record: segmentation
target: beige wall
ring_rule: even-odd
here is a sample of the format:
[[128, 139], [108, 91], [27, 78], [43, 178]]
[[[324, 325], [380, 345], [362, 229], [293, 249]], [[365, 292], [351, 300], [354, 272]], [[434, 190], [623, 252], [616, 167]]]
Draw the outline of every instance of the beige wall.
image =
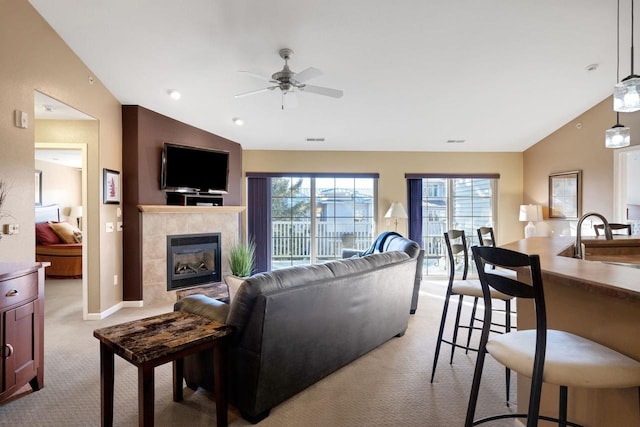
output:
[[42, 171], [42, 205], [57, 204], [61, 207], [62, 220], [66, 220], [71, 206], [78, 206], [82, 204], [81, 181], [82, 175], [80, 169], [50, 162], [35, 160], [35, 168]]
[[[38, 90], [71, 106], [99, 120], [99, 143], [88, 149], [87, 180], [87, 225], [90, 238], [86, 243], [89, 247], [88, 308], [89, 314], [102, 312], [122, 301], [122, 286], [113, 286], [113, 274], [121, 275], [122, 246], [116, 233], [104, 233], [102, 223], [115, 220], [116, 205], [102, 205], [101, 168], [121, 170], [121, 106], [96, 77], [93, 84], [89, 83], [90, 71], [31, 6], [26, 0], [0, 0], [0, 56], [2, 63], [0, 70], [0, 141], [0, 177], [12, 186], [5, 208], [21, 226], [21, 233], [3, 238], [0, 242], [0, 259], [4, 261], [33, 261], [35, 256], [34, 205], [33, 171], [35, 167], [34, 152], [35, 137], [33, 124], [34, 104], [34, 90]], [[14, 109], [28, 112], [31, 126], [24, 130], [13, 125]]]
[[[244, 172], [312, 172], [379, 173], [378, 202], [378, 231], [393, 230], [393, 225], [385, 225], [384, 214], [393, 201], [402, 201], [406, 209], [407, 190], [406, 186], [405, 173], [499, 173], [498, 216], [499, 223], [496, 232], [499, 243], [509, 242], [523, 237], [523, 227], [517, 218], [519, 206], [522, 200], [522, 153], [457, 153], [435, 152], [349, 152], [271, 151], [245, 150], [243, 161]], [[399, 232], [406, 235], [408, 226], [404, 220], [398, 227]]]
[[[616, 123], [616, 115], [612, 108], [612, 99], [609, 97], [603, 101], [565, 125], [524, 152], [524, 202], [544, 205], [545, 224], [549, 232], [556, 234], [567, 234], [575, 232], [576, 221], [548, 219], [548, 175], [551, 173], [576, 170], [582, 170], [582, 213], [596, 211], [611, 219], [613, 212], [613, 189], [614, 181], [613, 150], [605, 147], [605, 131]], [[632, 145], [638, 144], [640, 137], [640, 113], [620, 113], [620, 122], [631, 128]]]

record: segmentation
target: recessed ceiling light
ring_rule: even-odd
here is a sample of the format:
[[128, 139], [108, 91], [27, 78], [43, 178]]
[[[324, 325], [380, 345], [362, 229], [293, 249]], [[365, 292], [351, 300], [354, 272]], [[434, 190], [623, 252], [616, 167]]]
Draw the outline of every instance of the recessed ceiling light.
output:
[[325, 138], [323, 137], [319, 137], [314, 138], [306, 138], [306, 141], [309, 142], [324, 142], [325, 140]]
[[236, 117], [232, 119], [233, 123], [237, 125], [237, 126], [241, 126], [244, 125], [244, 120], [240, 118]]
[[43, 105], [42, 106], [43, 110], [47, 112], [52, 112], [54, 111], [54, 107], [50, 105], [45, 105], [47, 104]]
[[590, 64], [587, 66], [585, 68], [586, 71], [589, 72], [597, 70], [597, 69], [599, 66], [599, 64], [595, 63], [594, 64]]
[[446, 143], [451, 144], [458, 144], [465, 143], [465, 140], [463, 139], [448, 139], [446, 142]]
[[181, 97], [181, 93], [176, 90], [169, 90], [168, 93], [171, 98], [175, 100], [179, 100]]

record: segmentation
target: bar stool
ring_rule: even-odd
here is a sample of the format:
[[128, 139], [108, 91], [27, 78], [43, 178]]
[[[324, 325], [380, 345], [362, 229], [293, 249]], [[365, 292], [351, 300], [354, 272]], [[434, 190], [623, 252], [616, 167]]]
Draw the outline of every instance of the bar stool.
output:
[[489, 246], [494, 247], [496, 246], [494, 232], [493, 227], [479, 227], [477, 230], [478, 237], [480, 246]]
[[[609, 223], [609, 226], [613, 233], [611, 234], [632, 235], [632, 229], [630, 224], [614, 223]], [[596, 236], [600, 236], [600, 231], [604, 231], [604, 224], [594, 224], [594, 228]], [[624, 232], [615, 233], [614, 230], [627, 230]]]
[[[630, 358], [607, 347], [568, 332], [547, 329], [546, 311], [540, 262], [538, 255], [528, 255], [502, 248], [473, 246], [472, 250], [479, 273], [485, 307], [484, 323], [465, 423], [466, 427], [504, 418], [527, 418], [527, 427], [537, 426], [538, 420], [555, 421], [561, 426], [581, 426], [566, 420], [568, 387], [601, 388], [625, 388], [640, 387], [640, 362]], [[473, 421], [486, 353], [491, 354], [496, 361], [511, 369], [532, 379], [530, 391], [528, 414], [505, 414], [492, 416]], [[491, 321], [492, 289], [520, 298], [533, 299], [535, 304], [536, 330], [520, 330], [489, 338], [489, 325]], [[560, 385], [560, 391], [558, 419], [539, 414], [542, 382]], [[529, 268], [531, 285], [496, 273], [484, 268], [487, 264], [510, 268]]]
[[[448, 285], [439, 330], [430, 382], [433, 383], [442, 342], [451, 346], [450, 365], [453, 361], [455, 347], [464, 348], [465, 352], [472, 351], [478, 351], [478, 349], [470, 347], [471, 336], [473, 329], [482, 329], [473, 325], [476, 318], [477, 300], [483, 296], [480, 280], [467, 279], [469, 263], [468, 249], [464, 230], [450, 230], [444, 234], [450, 268]], [[443, 338], [450, 298], [458, 295], [458, 304], [453, 332], [453, 336], [451, 340]], [[463, 299], [466, 295], [473, 298], [473, 306], [469, 325], [460, 325], [460, 321]], [[510, 312], [510, 302], [513, 297], [491, 289], [491, 297], [504, 301], [507, 312]], [[456, 256], [462, 255], [463, 265], [463, 271], [461, 280], [455, 280], [456, 266]], [[498, 333], [509, 332], [511, 328], [510, 316], [506, 315], [504, 324], [494, 323], [493, 326], [499, 326], [503, 330], [491, 330]], [[457, 344], [458, 331], [460, 328], [468, 330], [466, 345]], [[508, 405], [510, 382], [510, 372], [506, 369], [506, 396]], [[481, 323], [484, 319], [478, 319]], [[488, 324], [489, 328], [493, 325]]]

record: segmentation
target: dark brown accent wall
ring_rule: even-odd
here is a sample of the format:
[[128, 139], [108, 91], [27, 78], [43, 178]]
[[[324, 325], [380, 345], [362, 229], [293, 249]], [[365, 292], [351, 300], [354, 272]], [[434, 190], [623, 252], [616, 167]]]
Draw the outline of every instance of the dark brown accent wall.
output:
[[[122, 156], [123, 169], [122, 173], [123, 221], [124, 226], [123, 239], [123, 301], [143, 301], [141, 261], [142, 236], [137, 205], [166, 205], [165, 193], [160, 190], [161, 152], [164, 141], [185, 145], [229, 151], [229, 179], [228, 194], [223, 195], [224, 206], [242, 205], [242, 148], [239, 144], [136, 105], [124, 105], [122, 109], [122, 117], [123, 139]], [[165, 246], [167, 242], [158, 242]]]

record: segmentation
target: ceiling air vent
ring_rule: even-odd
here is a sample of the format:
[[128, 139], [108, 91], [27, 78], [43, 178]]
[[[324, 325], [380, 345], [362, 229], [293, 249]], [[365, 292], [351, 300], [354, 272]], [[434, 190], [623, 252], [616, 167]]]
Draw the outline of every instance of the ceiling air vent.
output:
[[324, 142], [325, 140], [325, 138], [306, 138], [306, 141], [309, 142]]
[[445, 142], [448, 144], [461, 144], [465, 142], [465, 140], [463, 139], [449, 139]]

